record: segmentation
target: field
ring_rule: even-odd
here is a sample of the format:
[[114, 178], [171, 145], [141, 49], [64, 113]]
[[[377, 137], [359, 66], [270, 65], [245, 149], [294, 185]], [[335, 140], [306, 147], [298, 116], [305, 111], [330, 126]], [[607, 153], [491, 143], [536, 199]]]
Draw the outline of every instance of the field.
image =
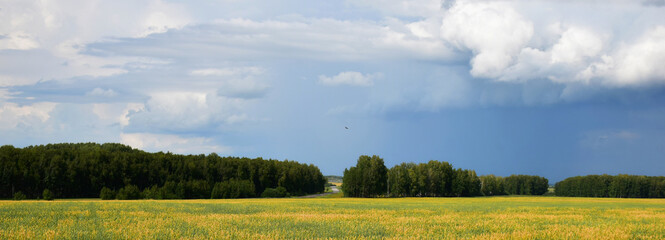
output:
[[384, 238], [417, 239], [455, 238], [490, 239], [665, 239], [665, 199], [609, 199], [542, 197], [479, 197], [475, 198], [423, 198], [367, 199], [331, 198], [297, 199], [176, 200], [101, 201], [97, 200], [13, 201], [0, 201], [0, 239], [81, 238], [161, 239], [172, 238], [205, 239], [214, 238], [248, 239], [267, 238], [291, 239], [316, 238]]

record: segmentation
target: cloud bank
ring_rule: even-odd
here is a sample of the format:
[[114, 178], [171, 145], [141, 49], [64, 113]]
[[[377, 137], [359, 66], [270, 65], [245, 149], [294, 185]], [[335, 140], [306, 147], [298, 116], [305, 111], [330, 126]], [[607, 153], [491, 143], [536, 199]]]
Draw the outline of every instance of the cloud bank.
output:
[[[137, 3], [132, 1], [98, 2], [60, 1], [56, 4], [48, 2], [9, 1], [0, 10], [0, 44], [0, 120], [4, 143], [21, 142], [26, 144], [44, 142], [54, 139], [66, 141], [122, 141], [146, 149], [172, 148], [185, 152], [254, 149], [250, 141], [236, 137], [244, 133], [261, 135], [266, 122], [285, 122], [289, 119], [312, 119], [311, 114], [343, 116], [367, 116], [398, 113], [414, 114], [464, 108], [544, 106], [602, 101], [639, 101], [639, 95], [657, 96], [665, 83], [665, 25], [661, 4], [654, 2], [579, 2], [513, 1], [363, 0], [316, 4], [300, 1], [278, 4], [263, 1], [177, 2], [154, 0]], [[93, 131], [88, 138], [80, 133]]]

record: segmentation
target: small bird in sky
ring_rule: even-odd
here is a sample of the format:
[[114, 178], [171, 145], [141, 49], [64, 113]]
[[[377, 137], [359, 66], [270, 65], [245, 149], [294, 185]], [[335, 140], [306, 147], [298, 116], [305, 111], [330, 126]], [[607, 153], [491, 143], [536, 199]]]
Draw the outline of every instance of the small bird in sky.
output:
[[345, 126], [345, 130], [346, 128], [348, 131], [349, 128]]

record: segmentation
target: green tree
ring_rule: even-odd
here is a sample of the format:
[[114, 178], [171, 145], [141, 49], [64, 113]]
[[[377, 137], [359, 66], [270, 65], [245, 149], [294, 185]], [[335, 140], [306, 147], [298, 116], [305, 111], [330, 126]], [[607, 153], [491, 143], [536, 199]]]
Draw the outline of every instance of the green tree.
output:
[[44, 189], [42, 195], [43, 199], [46, 200], [53, 200], [54, 198], [54, 196], [52, 192], [48, 189]]
[[388, 170], [385, 166], [383, 159], [375, 155], [371, 157], [363, 155], [359, 157], [356, 166], [349, 169], [345, 169], [343, 179], [344, 183], [342, 186], [345, 196], [350, 197], [375, 197], [386, 194], [387, 190], [387, 174]]
[[503, 179], [504, 178], [493, 175], [483, 175], [485, 176], [480, 176], [481, 186], [481, 191], [482, 195], [487, 196], [500, 195], [504, 195], [505, 193], [503, 187]]
[[26, 195], [19, 191], [19, 192], [14, 193], [13, 200], [19, 201], [21, 200], [25, 200], [27, 198]]
[[511, 175], [511, 176], [504, 178], [504, 186], [506, 194], [519, 195], [541, 195], [547, 192], [549, 187], [548, 180], [544, 177], [528, 175]]
[[266, 188], [262, 194], [261, 195], [262, 198], [282, 198], [287, 196], [289, 194], [288, 193], [284, 187], [279, 187], [275, 188]]
[[122, 200], [130, 200], [139, 199], [141, 198], [140, 194], [142, 193], [136, 185], [132, 185], [130, 184], [118, 190], [118, 192], [116, 196], [117, 199]]
[[100, 198], [103, 200], [110, 200], [115, 199], [115, 191], [112, 190], [106, 187], [103, 187], [100, 192]]
[[241, 180], [232, 179], [222, 182], [216, 183], [212, 190], [211, 198], [215, 199], [224, 198], [247, 198], [255, 196], [255, 190], [254, 185], [251, 181], [245, 180]]

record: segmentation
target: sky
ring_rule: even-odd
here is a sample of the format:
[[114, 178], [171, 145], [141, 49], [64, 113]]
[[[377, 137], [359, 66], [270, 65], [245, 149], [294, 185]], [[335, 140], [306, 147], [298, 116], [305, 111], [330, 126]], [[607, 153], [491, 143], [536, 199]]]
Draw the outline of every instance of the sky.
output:
[[332, 1], [182, 0], [50, 1], [0, 0], [0, 145], [24, 146], [65, 142], [118, 142], [146, 151], [257, 157], [293, 160], [317, 165], [325, 175], [341, 175], [344, 169], [354, 165], [359, 155], [380, 155], [389, 168], [403, 162], [446, 161], [460, 168], [474, 169], [480, 175], [533, 174], [543, 176], [555, 182], [571, 176], [591, 174], [616, 174], [665, 175], [665, 0], [628, 1], [540, 1], [342, 0]]

